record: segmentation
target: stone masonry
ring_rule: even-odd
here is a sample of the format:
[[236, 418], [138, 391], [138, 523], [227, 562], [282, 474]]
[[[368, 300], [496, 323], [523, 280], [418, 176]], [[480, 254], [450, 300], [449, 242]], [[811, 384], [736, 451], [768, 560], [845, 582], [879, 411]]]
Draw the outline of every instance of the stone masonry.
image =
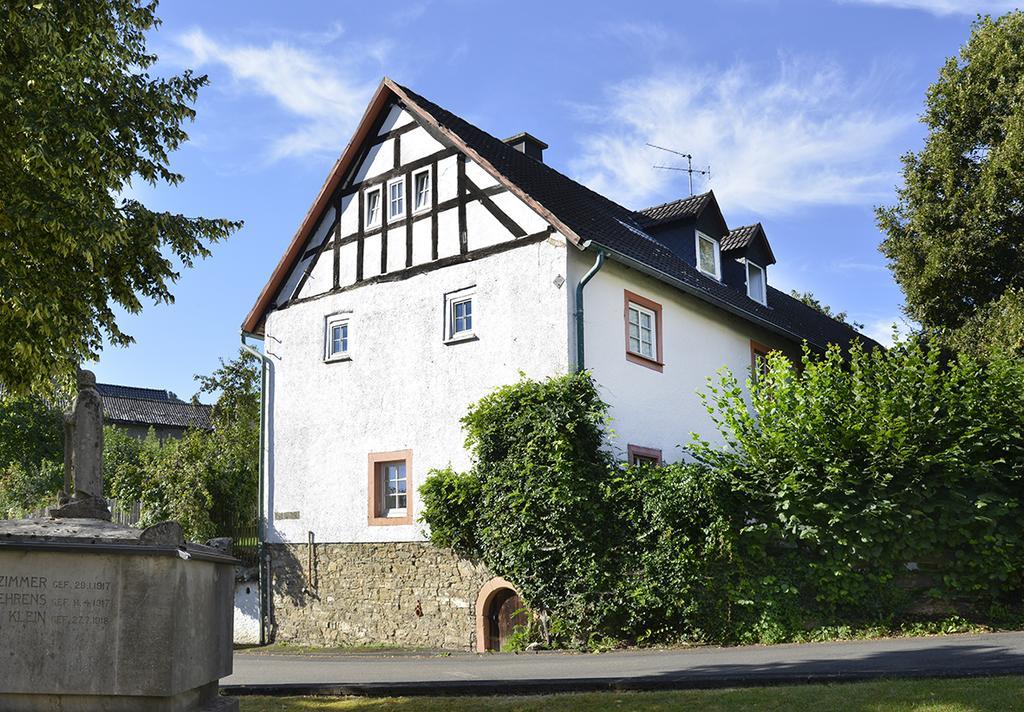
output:
[[329, 646], [388, 645], [455, 650], [475, 650], [475, 602], [480, 589], [492, 576], [484, 567], [425, 542], [394, 543], [330, 543], [313, 545], [312, 570], [309, 544], [269, 544], [273, 582], [271, 630], [274, 642]]

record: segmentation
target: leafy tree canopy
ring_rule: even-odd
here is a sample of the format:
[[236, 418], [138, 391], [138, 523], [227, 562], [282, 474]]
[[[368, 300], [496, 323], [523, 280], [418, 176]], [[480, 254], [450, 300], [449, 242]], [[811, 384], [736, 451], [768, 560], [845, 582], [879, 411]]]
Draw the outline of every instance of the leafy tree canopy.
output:
[[823, 303], [810, 292], [800, 292], [796, 290], [791, 290], [790, 295], [804, 304], [835, 320], [851, 326], [859, 330], [864, 330], [864, 324], [857, 322], [848, 320], [847, 312], [843, 311], [835, 311], [828, 305]]
[[208, 254], [208, 244], [224, 238], [242, 225], [238, 222], [153, 211], [134, 198], [122, 196], [135, 180], [176, 185], [184, 178], [170, 169], [169, 154], [188, 138], [181, 125], [195, 116], [191, 106], [208, 78], [188, 72], [162, 79], [148, 74], [157, 57], [147, 51], [145, 34], [159, 25], [155, 0], [3, 0], [0, 4], [0, 331], [0, 383], [9, 390], [27, 391], [73, 371], [79, 362], [96, 358], [104, 340], [124, 346], [133, 340], [116, 325], [115, 304], [134, 314], [141, 310], [141, 295], [162, 303], [174, 300], [168, 286], [178, 277], [173, 259], [187, 267]]
[[[1024, 353], [1024, 306], [1020, 291], [1024, 288], [1024, 80], [1024, 13], [1016, 10], [997, 19], [982, 18], [974, 23], [972, 35], [956, 57], [948, 59], [928, 92], [923, 120], [929, 131], [923, 150], [903, 156], [903, 185], [898, 191], [897, 204], [877, 209], [878, 224], [887, 235], [881, 246], [906, 297], [908, 314], [929, 329], [952, 336], [953, 344], [975, 351], [979, 345], [977, 334], [988, 333], [980, 345]], [[955, 331], [966, 325], [971, 334], [957, 339]]]

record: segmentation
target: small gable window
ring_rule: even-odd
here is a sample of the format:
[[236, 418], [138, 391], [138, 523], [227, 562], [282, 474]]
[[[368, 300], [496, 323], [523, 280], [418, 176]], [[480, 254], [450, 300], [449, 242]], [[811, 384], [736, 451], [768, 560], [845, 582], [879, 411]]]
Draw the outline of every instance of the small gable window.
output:
[[349, 320], [347, 316], [333, 316], [327, 318], [326, 325], [325, 352], [325, 361], [349, 359]]
[[446, 295], [446, 306], [445, 341], [450, 343], [476, 338], [474, 331], [474, 302], [475, 292], [474, 288], [466, 288]]
[[431, 203], [431, 194], [430, 169], [428, 168], [413, 174], [413, 188], [414, 212], [419, 212], [428, 209]]
[[719, 245], [718, 241], [703, 234], [698, 232], [697, 235], [697, 265], [700, 270], [706, 274], [720, 280], [720, 264]]
[[365, 227], [372, 227], [380, 224], [381, 212], [381, 192], [379, 187], [366, 192], [365, 217]]
[[748, 261], [747, 264], [747, 293], [750, 298], [762, 304], [766, 304], [766, 287], [765, 270], [758, 265]]
[[405, 183], [404, 178], [398, 178], [388, 183], [388, 194], [389, 198], [388, 217], [389, 221], [399, 219], [404, 217], [405, 209]]

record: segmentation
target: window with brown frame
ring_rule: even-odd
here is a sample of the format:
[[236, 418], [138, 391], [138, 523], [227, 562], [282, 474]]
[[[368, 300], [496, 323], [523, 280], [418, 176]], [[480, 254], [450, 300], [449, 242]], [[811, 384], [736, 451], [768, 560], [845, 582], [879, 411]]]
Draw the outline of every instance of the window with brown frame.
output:
[[751, 340], [750, 344], [751, 354], [751, 372], [752, 378], [755, 382], [764, 374], [768, 367], [767, 358], [772, 349], [764, 344]]
[[626, 357], [628, 361], [662, 372], [664, 363], [662, 344], [662, 306], [656, 302], [624, 289], [624, 312]]
[[368, 459], [368, 524], [373, 525], [395, 525], [412, 523], [412, 450], [407, 450], [387, 452], [370, 453]]
[[660, 466], [663, 462], [662, 457], [662, 453], [660, 449], [649, 448], [630, 444], [627, 446], [628, 460], [629, 464], [635, 466]]

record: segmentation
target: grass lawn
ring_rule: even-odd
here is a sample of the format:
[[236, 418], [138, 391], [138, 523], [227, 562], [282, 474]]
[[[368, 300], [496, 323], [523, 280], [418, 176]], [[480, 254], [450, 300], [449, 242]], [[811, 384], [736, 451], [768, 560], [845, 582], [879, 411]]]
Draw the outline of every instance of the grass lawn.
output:
[[1024, 710], [1024, 677], [996, 677], [952, 680], [900, 680], [858, 683], [738, 689], [659, 692], [594, 693], [512, 697], [307, 698], [240, 697], [242, 712], [302, 712], [323, 710], [353, 712], [464, 712], [482, 710], [525, 712], [593, 712], [606, 710], [667, 711], [691, 709], [703, 712], [729, 712], [752, 710], [826, 712], [834, 710], [874, 712], [967, 712]]

